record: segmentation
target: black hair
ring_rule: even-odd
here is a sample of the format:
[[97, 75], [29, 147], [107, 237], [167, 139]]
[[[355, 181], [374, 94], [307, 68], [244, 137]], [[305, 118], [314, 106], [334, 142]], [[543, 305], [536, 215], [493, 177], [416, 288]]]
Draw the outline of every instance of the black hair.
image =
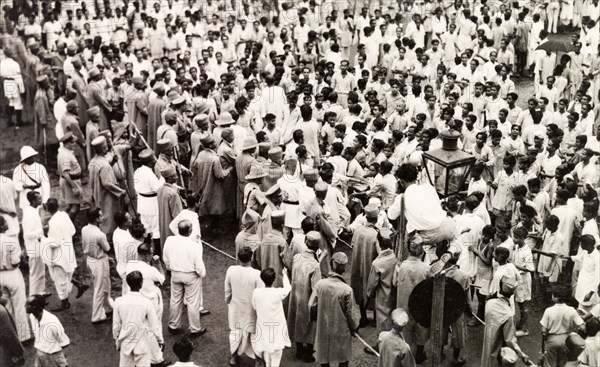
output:
[[260, 277], [264, 284], [268, 287], [272, 286], [276, 278], [276, 274], [274, 269], [272, 268], [267, 268], [263, 270], [262, 269], [260, 276]]

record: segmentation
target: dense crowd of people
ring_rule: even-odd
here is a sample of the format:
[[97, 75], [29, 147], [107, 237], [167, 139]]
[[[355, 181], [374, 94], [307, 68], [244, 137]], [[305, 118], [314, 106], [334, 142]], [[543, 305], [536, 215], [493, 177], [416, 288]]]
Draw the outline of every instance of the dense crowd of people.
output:
[[[485, 0], [444, 2], [420, 1], [298, 1], [288, 2], [165, 0], [3, 1], [0, 40], [1, 107], [9, 127], [32, 130], [12, 177], [0, 177], [0, 293], [7, 302], [0, 309], [0, 366], [24, 365], [23, 344], [33, 341], [36, 366], [67, 366], [63, 350], [70, 342], [61, 323], [74, 289], [76, 299], [92, 288], [91, 324], [111, 323], [120, 366], [164, 366], [163, 298], [169, 294], [168, 333], [178, 335], [185, 329], [182, 317], [187, 308], [188, 332], [172, 345], [178, 366], [192, 366], [191, 339], [206, 334], [203, 284], [208, 277], [203, 257], [209, 241], [235, 231], [235, 264], [226, 270], [224, 290], [228, 313], [230, 365], [238, 365], [242, 356], [255, 359], [257, 366], [281, 366], [284, 349], [294, 347], [298, 362], [348, 366], [353, 353], [352, 340], [362, 328], [376, 327], [377, 339], [365, 342], [365, 353], [377, 354], [380, 367], [421, 365], [431, 356], [430, 330], [416, 321], [408, 302], [414, 288], [429, 278], [444, 276], [460, 286], [470, 300], [461, 317], [446, 330], [447, 365], [513, 366], [519, 359], [530, 366], [538, 356], [527, 356], [517, 341], [530, 335], [532, 301], [543, 307], [541, 367], [600, 366], [600, 241], [598, 228], [600, 169], [600, 7], [597, 0], [493, 2]], [[423, 157], [426, 152], [445, 148], [460, 149], [476, 158], [464, 182]], [[465, 350], [470, 330], [484, 328], [480, 361], [465, 361]], [[46, 270], [54, 284], [58, 303], [47, 310]], [[535, 91], [528, 96], [514, 81], [532, 79]], [[110, 282], [112, 258], [123, 284]], [[456, 193], [441, 200], [439, 193], [450, 183]], [[572, 37], [564, 42], [551, 34], [567, 32]], [[121, 288], [122, 296], [112, 300], [111, 287]], [[51, 190], [51, 177], [58, 177], [58, 190]]]

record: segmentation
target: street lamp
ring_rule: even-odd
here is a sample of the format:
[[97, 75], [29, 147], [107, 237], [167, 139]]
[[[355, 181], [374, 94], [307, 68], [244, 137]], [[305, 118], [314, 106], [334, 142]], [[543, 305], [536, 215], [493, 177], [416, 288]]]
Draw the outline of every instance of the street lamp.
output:
[[446, 198], [460, 192], [476, 160], [476, 158], [470, 154], [458, 149], [458, 140], [461, 135], [458, 131], [451, 129], [446, 129], [439, 134], [442, 141], [442, 148], [424, 152], [422, 156], [423, 162], [429, 181], [435, 188], [441, 198]]

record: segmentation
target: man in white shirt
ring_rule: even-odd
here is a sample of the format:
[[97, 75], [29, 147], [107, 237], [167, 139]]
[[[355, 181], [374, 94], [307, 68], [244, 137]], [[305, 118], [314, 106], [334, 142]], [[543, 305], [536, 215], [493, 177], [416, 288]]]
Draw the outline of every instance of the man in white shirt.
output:
[[206, 271], [202, 256], [202, 248], [190, 238], [192, 230], [192, 223], [188, 220], [184, 220], [178, 224], [178, 231], [179, 235], [171, 236], [165, 241], [163, 252], [163, 259], [167, 269], [171, 271], [171, 294], [169, 324], [170, 331], [176, 331], [180, 328], [183, 309], [183, 296], [186, 299], [190, 336], [197, 337], [206, 333], [207, 329], [202, 327], [200, 319], [200, 297], [202, 285], [202, 278], [206, 275]]
[[569, 248], [575, 228], [578, 227], [578, 216], [577, 212], [566, 204], [569, 194], [567, 190], [563, 189], [556, 192], [556, 198], [555, 207], [552, 209], [550, 214], [558, 217], [559, 221], [559, 226], [558, 230], [563, 236], [565, 240], [562, 244], [563, 246], [557, 250], [559, 255], [567, 256], [569, 252]]
[[282, 203], [281, 208], [285, 213], [284, 229], [287, 235], [291, 232], [296, 233], [301, 233], [301, 222], [304, 217], [302, 213], [299, 200], [303, 187], [302, 181], [296, 172], [298, 161], [294, 154], [290, 156], [286, 157], [284, 167], [285, 170], [283, 176], [277, 180], [277, 183], [280, 187], [282, 191], [286, 193], [286, 200]]
[[59, 319], [52, 314], [44, 310], [46, 304], [46, 298], [42, 295], [36, 294], [28, 297], [25, 308], [29, 316], [35, 338], [34, 348], [36, 349], [35, 366], [67, 366], [67, 361], [63, 353], [62, 349], [71, 343]]
[[110, 296], [111, 289], [111, 285], [109, 273], [109, 259], [107, 253], [110, 249], [106, 234], [98, 227], [104, 219], [101, 208], [93, 208], [87, 213], [88, 225], [84, 226], [81, 231], [81, 237], [83, 252], [86, 256], [86, 262], [92, 276], [94, 294], [92, 300], [92, 323], [96, 324], [108, 321], [112, 315], [112, 308], [114, 302]]
[[134, 271], [127, 275], [127, 282], [131, 292], [124, 296], [120, 297], [115, 300], [113, 327], [113, 337], [115, 341], [117, 350], [120, 352], [120, 367], [138, 366], [150, 366], [152, 357], [152, 345], [157, 342], [160, 348], [164, 342], [160, 329], [160, 325], [151, 301], [146, 298], [140, 293], [143, 283], [143, 275], [138, 271]]
[[[159, 334], [162, 338], [162, 316], [164, 308], [162, 294], [159, 285], [163, 284], [165, 280], [164, 270], [160, 261], [153, 258], [152, 246], [148, 243], [142, 243], [137, 249], [137, 260], [130, 260], [126, 266], [126, 274], [128, 275], [136, 271], [140, 272], [143, 277], [143, 282], [139, 293], [146, 298], [150, 300], [158, 320], [159, 329]], [[164, 361], [163, 352], [159, 347], [158, 343], [151, 343], [152, 355], [151, 364], [159, 364]]]
[[477, 273], [477, 265], [476, 258], [473, 252], [469, 251], [469, 247], [473, 246], [477, 244], [482, 235], [482, 231], [485, 224], [483, 220], [477, 215], [474, 212], [480, 204], [478, 200], [475, 196], [471, 195], [466, 198], [465, 203], [465, 214], [455, 216], [454, 219], [459, 227], [467, 229], [470, 231], [460, 234], [458, 237], [458, 244], [460, 247], [460, 253], [457, 264], [462, 272], [469, 277], [474, 277]]
[[345, 108], [349, 107], [347, 102], [348, 94], [356, 88], [356, 79], [354, 75], [348, 73], [349, 62], [347, 60], [343, 60], [340, 64], [340, 72], [335, 74], [332, 78], [331, 83], [332, 88], [337, 92], [339, 103]]
[[[189, 221], [192, 225], [192, 230], [189, 238], [199, 246], [203, 252], [203, 246], [201, 238], [201, 228], [198, 215], [198, 211], [200, 206], [198, 195], [189, 195], [186, 199], [187, 208], [182, 210], [170, 223], [169, 227], [172, 233], [180, 235], [179, 230], [179, 224], [184, 221]], [[202, 288], [200, 288], [200, 315], [205, 316], [210, 314], [209, 310], [204, 309]]]
[[141, 49], [137, 49], [136, 51], [135, 49], [135, 58], [132, 62], [133, 67], [132, 72], [133, 70], [133, 76], [141, 76], [141, 71], [145, 71], [149, 73], [152, 71], [152, 66], [150, 60], [143, 59], [143, 53]]
[[281, 127], [287, 104], [286, 96], [283, 88], [275, 84], [275, 79], [271, 74], [265, 77], [266, 86], [260, 91], [260, 101], [261, 107], [260, 112], [260, 116], [265, 116], [269, 113], [275, 114], [276, 119], [276, 126]]
[[555, 77], [553, 76], [548, 76], [546, 79], [546, 84], [540, 86], [537, 93], [536, 92], [536, 97], [538, 100], [545, 96], [548, 100], [547, 112], [553, 113], [557, 107], [558, 102], [559, 98], [559, 93], [558, 88], [554, 87]]
[[44, 232], [38, 207], [42, 204], [40, 194], [34, 190], [27, 193], [27, 199], [31, 205], [23, 209], [22, 227], [25, 246], [29, 260], [29, 295], [41, 294], [45, 293], [45, 266], [42, 259], [41, 242]]
[[137, 259], [137, 247], [140, 243], [130, 234], [129, 230], [132, 225], [132, 218], [128, 212], [120, 211], [114, 214], [114, 219], [117, 227], [113, 233], [112, 239], [117, 263], [116, 269], [123, 282], [122, 295], [127, 294], [129, 290], [125, 279], [126, 273], [126, 266], [129, 261]]
[[586, 234], [581, 237], [580, 242], [581, 249], [584, 250], [578, 255], [568, 257], [575, 262], [581, 262], [581, 268], [574, 292], [574, 297], [579, 303], [583, 302], [585, 297], [588, 293], [597, 291], [600, 280], [600, 254], [595, 246], [595, 240], [592, 235]]
[[[437, 193], [434, 187], [428, 184], [416, 184], [418, 172], [416, 167], [411, 164], [407, 163], [402, 165], [398, 168], [397, 175], [399, 179], [399, 183], [405, 188], [404, 196], [405, 214], [407, 221], [407, 232], [418, 231], [426, 244], [433, 244], [445, 240], [450, 241], [456, 237], [458, 230], [456, 223], [449, 217], [443, 209]], [[392, 206], [396, 206], [396, 201]]]
[[159, 213], [157, 195], [158, 190], [164, 182], [164, 177], [158, 178], [153, 169], [155, 163], [154, 154], [151, 149], [144, 149], [138, 156], [141, 162], [141, 166], [134, 172], [134, 187], [137, 194], [137, 208], [141, 221], [152, 236], [152, 240], [160, 241], [159, 222]]
[[21, 162], [13, 171], [13, 181], [15, 188], [19, 194], [19, 206], [22, 210], [30, 205], [27, 199], [27, 193], [33, 189], [41, 194], [42, 203], [45, 203], [50, 196], [50, 181], [45, 167], [35, 161], [39, 153], [30, 146], [23, 146], [20, 151]]
[[195, 195], [189, 195], [186, 199], [187, 208], [182, 210], [174, 219], [170, 222], [169, 227], [172, 233], [176, 234], [180, 234], [178, 227], [182, 221], [187, 220], [192, 224], [192, 231], [189, 238], [200, 246], [202, 246], [201, 237], [201, 229], [198, 215], [199, 205], [199, 196]]
[[52, 12], [50, 16], [51, 17], [48, 21], [44, 23], [43, 32], [46, 36], [46, 49], [53, 52], [56, 48], [56, 43], [59, 39], [59, 36], [62, 32], [62, 26], [58, 19], [58, 13]]

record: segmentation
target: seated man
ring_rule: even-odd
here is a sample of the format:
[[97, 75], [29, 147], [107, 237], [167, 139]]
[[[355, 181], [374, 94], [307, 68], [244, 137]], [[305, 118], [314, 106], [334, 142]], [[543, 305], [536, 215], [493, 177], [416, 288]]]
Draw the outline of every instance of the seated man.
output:
[[[450, 241], [454, 239], [459, 233], [458, 227], [455, 221], [451, 218], [447, 216], [446, 212], [442, 207], [439, 197], [434, 187], [428, 184], [417, 184], [418, 170], [413, 164], [405, 163], [398, 168], [396, 175], [399, 180], [400, 185], [404, 188], [404, 212], [407, 222], [406, 228], [407, 232], [417, 231], [425, 243], [430, 244], [435, 244], [445, 240]], [[402, 201], [399, 195], [388, 211], [388, 215], [392, 220], [398, 217], [395, 213], [400, 213], [397, 209], [401, 204]]]

